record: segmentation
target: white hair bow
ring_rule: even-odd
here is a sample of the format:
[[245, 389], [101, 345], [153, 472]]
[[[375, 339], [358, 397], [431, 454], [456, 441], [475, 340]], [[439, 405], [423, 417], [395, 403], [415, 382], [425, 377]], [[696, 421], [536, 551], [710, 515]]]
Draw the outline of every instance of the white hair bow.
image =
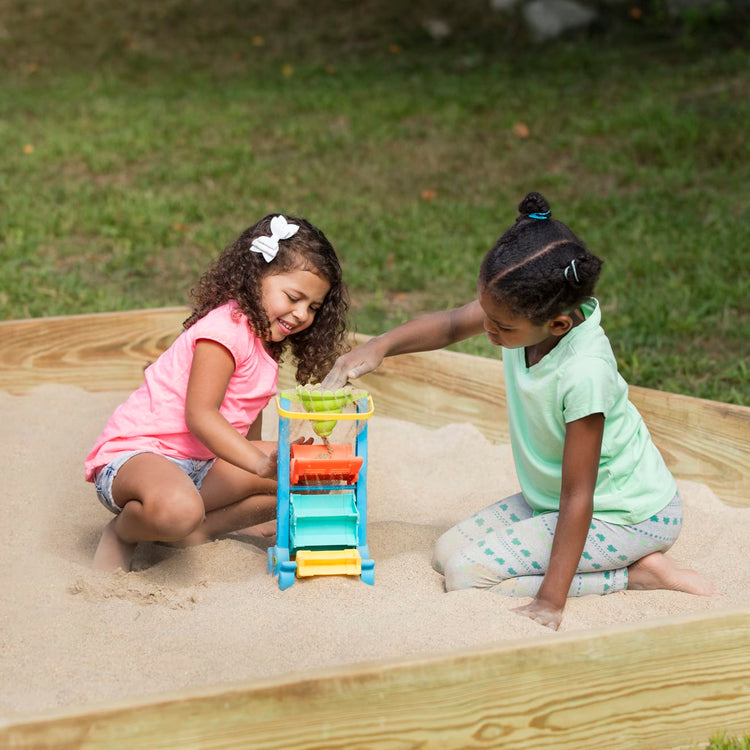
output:
[[271, 262], [277, 255], [279, 247], [279, 240], [283, 240], [291, 238], [299, 229], [298, 225], [288, 223], [283, 215], [277, 215], [270, 222], [271, 236], [261, 236], [254, 239], [251, 245], [251, 251], [261, 253], [267, 262]]

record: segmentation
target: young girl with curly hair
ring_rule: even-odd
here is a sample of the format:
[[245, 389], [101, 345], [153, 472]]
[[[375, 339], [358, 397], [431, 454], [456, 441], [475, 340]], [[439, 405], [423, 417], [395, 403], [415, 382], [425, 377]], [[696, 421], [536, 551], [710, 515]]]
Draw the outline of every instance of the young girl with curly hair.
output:
[[601, 325], [601, 309], [593, 294], [602, 263], [565, 224], [552, 218], [548, 202], [538, 193], [529, 193], [519, 206], [520, 215], [483, 259], [478, 276], [478, 299], [456, 310], [425, 314], [375, 338], [341, 357], [322, 385], [332, 388], [375, 369], [386, 356], [440, 348], [482, 332], [502, 350], [511, 441], [521, 492], [492, 504], [444, 533], [436, 542], [432, 566], [445, 577], [446, 591], [476, 587], [515, 597], [532, 597], [530, 602], [514, 610], [554, 630], [559, 627], [567, 597], [635, 589], [668, 588], [706, 596], [714, 592], [713, 585], [693, 571], [680, 568], [664, 553], [675, 542], [682, 524], [682, 506], [675, 481], [650, 437], [642, 418], [628, 398], [628, 385], [618, 373], [615, 357]]
[[279, 362], [287, 349], [295, 357], [298, 382], [319, 381], [345, 349], [348, 299], [336, 253], [323, 233], [303, 218], [270, 214], [248, 229], [218, 257], [194, 289], [195, 306], [176, 341], [145, 371], [144, 381], [112, 415], [85, 461], [86, 479], [94, 483], [100, 500], [115, 516], [104, 529], [94, 557], [95, 568], [129, 570], [137, 543], [147, 540], [193, 545], [226, 533], [255, 526], [260, 529], [274, 518], [276, 503], [276, 445], [261, 441], [261, 412], [276, 392]]

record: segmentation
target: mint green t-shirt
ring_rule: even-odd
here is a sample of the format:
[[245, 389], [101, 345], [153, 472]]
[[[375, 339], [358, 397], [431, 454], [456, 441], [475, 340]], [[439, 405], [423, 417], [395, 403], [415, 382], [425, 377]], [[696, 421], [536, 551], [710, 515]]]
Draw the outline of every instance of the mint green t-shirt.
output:
[[516, 470], [525, 499], [536, 512], [559, 511], [563, 452], [566, 424], [594, 413], [604, 413], [605, 421], [599, 469], [594, 497], [594, 518], [618, 524], [636, 524], [653, 515], [667, 504], [676, 493], [676, 483], [653, 442], [643, 419], [628, 398], [628, 386], [618, 372], [615, 358], [608, 339], [600, 325], [601, 315], [597, 300], [592, 298], [582, 308], [586, 320], [566, 334], [556, 346], [535, 365], [526, 367], [524, 348], [502, 350], [511, 441]]

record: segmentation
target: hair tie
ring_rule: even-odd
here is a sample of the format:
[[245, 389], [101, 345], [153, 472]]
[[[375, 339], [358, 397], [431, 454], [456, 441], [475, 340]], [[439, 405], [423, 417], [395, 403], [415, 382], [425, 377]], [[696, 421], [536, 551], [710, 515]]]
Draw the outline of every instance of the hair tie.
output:
[[549, 218], [552, 211], [548, 210], [543, 212], [537, 212], [528, 214], [528, 217], [533, 219], [540, 220], [545, 220]]
[[276, 215], [270, 222], [271, 235], [257, 237], [251, 244], [251, 251], [261, 253], [266, 261], [270, 262], [276, 257], [279, 247], [279, 241], [291, 238], [299, 229], [298, 225], [288, 223], [283, 215]]
[[580, 280], [577, 272], [576, 265], [576, 261], [574, 258], [564, 270], [564, 277], [569, 283], [573, 283], [569, 277], [569, 272], [572, 270], [576, 285], [580, 285]]

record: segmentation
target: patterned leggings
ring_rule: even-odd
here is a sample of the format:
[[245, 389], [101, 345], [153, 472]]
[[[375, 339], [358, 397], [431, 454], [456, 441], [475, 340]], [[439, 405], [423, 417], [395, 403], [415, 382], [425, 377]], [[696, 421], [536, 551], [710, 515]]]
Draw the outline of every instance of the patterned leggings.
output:
[[[489, 589], [504, 595], [516, 597], [532, 597], [536, 595], [548, 566], [558, 513], [552, 512], [535, 515], [520, 493], [488, 506], [445, 532], [437, 541], [433, 556], [433, 568], [444, 575], [446, 591], [473, 587]], [[567, 596], [600, 595], [626, 589], [628, 580], [627, 566], [653, 552], [667, 550], [677, 540], [682, 524], [682, 501], [677, 493], [667, 506], [645, 521], [632, 525], [618, 525], [593, 519], [579, 564]]]

